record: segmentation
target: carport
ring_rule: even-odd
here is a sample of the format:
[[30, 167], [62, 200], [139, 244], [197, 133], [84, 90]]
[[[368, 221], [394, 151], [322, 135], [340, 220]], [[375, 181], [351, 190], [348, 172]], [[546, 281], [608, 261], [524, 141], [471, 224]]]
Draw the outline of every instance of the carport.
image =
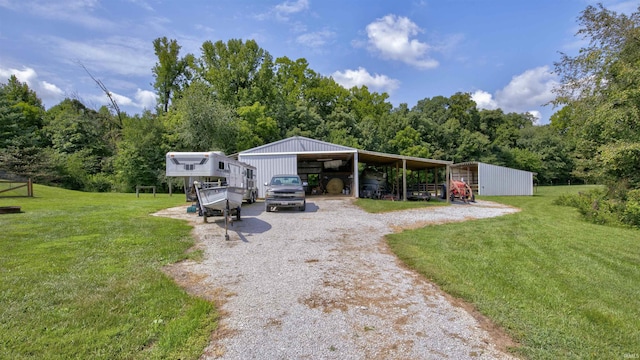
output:
[[[402, 200], [406, 201], [409, 189], [407, 187], [407, 169], [416, 172], [424, 171], [425, 173], [430, 172], [434, 174], [432, 183], [424, 184], [426, 190], [437, 195], [441, 190], [438, 185], [441, 182], [445, 182], [448, 177], [449, 171], [449, 167], [453, 162], [448, 161], [420, 158], [400, 155], [381, 153], [363, 150], [358, 150], [357, 156], [360, 163], [376, 166], [395, 168], [397, 174], [402, 174], [401, 185], [403, 195]], [[438, 175], [440, 169], [445, 169], [445, 176], [440, 179]]]
[[[259, 197], [263, 197], [265, 189], [264, 183], [269, 181], [272, 176], [277, 174], [296, 173], [304, 180], [310, 183], [315, 180], [339, 183], [351, 196], [360, 197], [359, 170], [359, 164], [366, 166], [384, 167], [394, 169], [397, 174], [401, 174], [402, 201], [407, 199], [407, 171], [423, 172], [433, 171], [435, 175], [433, 184], [427, 184], [429, 191], [435, 193], [440, 190], [436, 184], [440, 181], [444, 182], [448, 178], [450, 161], [445, 161], [374, 152], [339, 145], [299, 136], [289, 138], [243, 151], [235, 155], [239, 160], [256, 167]], [[437, 174], [440, 169], [445, 169], [446, 177], [439, 179]]]

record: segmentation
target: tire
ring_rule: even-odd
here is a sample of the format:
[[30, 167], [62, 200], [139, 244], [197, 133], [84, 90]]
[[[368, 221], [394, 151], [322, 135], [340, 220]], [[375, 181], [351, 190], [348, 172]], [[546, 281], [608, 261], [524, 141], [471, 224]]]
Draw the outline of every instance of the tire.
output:
[[299, 206], [299, 211], [303, 212], [306, 211], [306, 200], [300, 208]]
[[237, 207], [236, 212], [236, 221], [241, 221], [241, 207]]
[[265, 204], [265, 210], [266, 212], [270, 212], [272, 211], [270, 206], [266, 203]]

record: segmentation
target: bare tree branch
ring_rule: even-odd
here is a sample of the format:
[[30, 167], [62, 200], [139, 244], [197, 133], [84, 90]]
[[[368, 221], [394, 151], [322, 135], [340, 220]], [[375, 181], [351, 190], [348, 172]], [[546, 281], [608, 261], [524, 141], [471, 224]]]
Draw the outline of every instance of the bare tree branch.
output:
[[123, 124], [122, 115], [119, 107], [113, 95], [107, 88], [102, 81], [94, 77], [90, 71], [85, 67], [85, 65], [78, 61], [79, 64], [91, 78], [99, 87], [105, 94], [109, 99], [111, 103], [111, 107], [116, 113], [118, 117], [118, 122], [117, 126], [121, 129]]

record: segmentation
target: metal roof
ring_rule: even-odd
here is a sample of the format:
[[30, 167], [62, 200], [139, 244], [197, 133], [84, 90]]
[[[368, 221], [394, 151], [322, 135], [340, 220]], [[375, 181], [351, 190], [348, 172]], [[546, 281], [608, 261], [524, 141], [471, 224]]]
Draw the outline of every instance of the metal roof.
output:
[[277, 141], [240, 152], [239, 154], [243, 156], [257, 154], [278, 154], [287, 153], [291, 154], [336, 152], [341, 153], [355, 153], [357, 149], [299, 136], [292, 137]]
[[358, 158], [360, 162], [375, 165], [392, 165], [404, 160], [406, 161], [407, 169], [413, 170], [429, 168], [440, 167], [452, 164], [454, 162], [450, 161], [428, 159], [408, 156], [375, 152], [363, 150], [358, 150]]
[[428, 159], [392, 154], [381, 153], [353, 148], [299, 136], [296, 136], [281, 140], [243, 151], [236, 155], [244, 158], [254, 156], [281, 155], [297, 155], [298, 159], [303, 160], [310, 160], [322, 158], [326, 158], [326, 160], [335, 160], [339, 159], [346, 160], [350, 159], [357, 153], [359, 162], [380, 166], [391, 166], [406, 161], [407, 169], [413, 170], [440, 167], [452, 164], [452, 162], [448, 161]]

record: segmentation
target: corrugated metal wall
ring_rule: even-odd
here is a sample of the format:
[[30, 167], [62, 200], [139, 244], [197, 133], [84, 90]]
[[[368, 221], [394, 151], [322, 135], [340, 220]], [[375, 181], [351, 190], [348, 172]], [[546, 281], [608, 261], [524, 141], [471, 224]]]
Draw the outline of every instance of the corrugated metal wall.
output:
[[256, 167], [256, 172], [258, 188], [258, 197], [263, 199], [266, 190], [265, 183], [270, 181], [273, 175], [282, 174], [297, 174], [297, 155], [271, 155], [255, 156], [244, 154], [239, 154], [239, 160], [248, 164]]
[[478, 171], [479, 195], [495, 196], [496, 195], [518, 195], [529, 196], [533, 195], [533, 173], [525, 171], [493, 165], [482, 163], [478, 163]]

